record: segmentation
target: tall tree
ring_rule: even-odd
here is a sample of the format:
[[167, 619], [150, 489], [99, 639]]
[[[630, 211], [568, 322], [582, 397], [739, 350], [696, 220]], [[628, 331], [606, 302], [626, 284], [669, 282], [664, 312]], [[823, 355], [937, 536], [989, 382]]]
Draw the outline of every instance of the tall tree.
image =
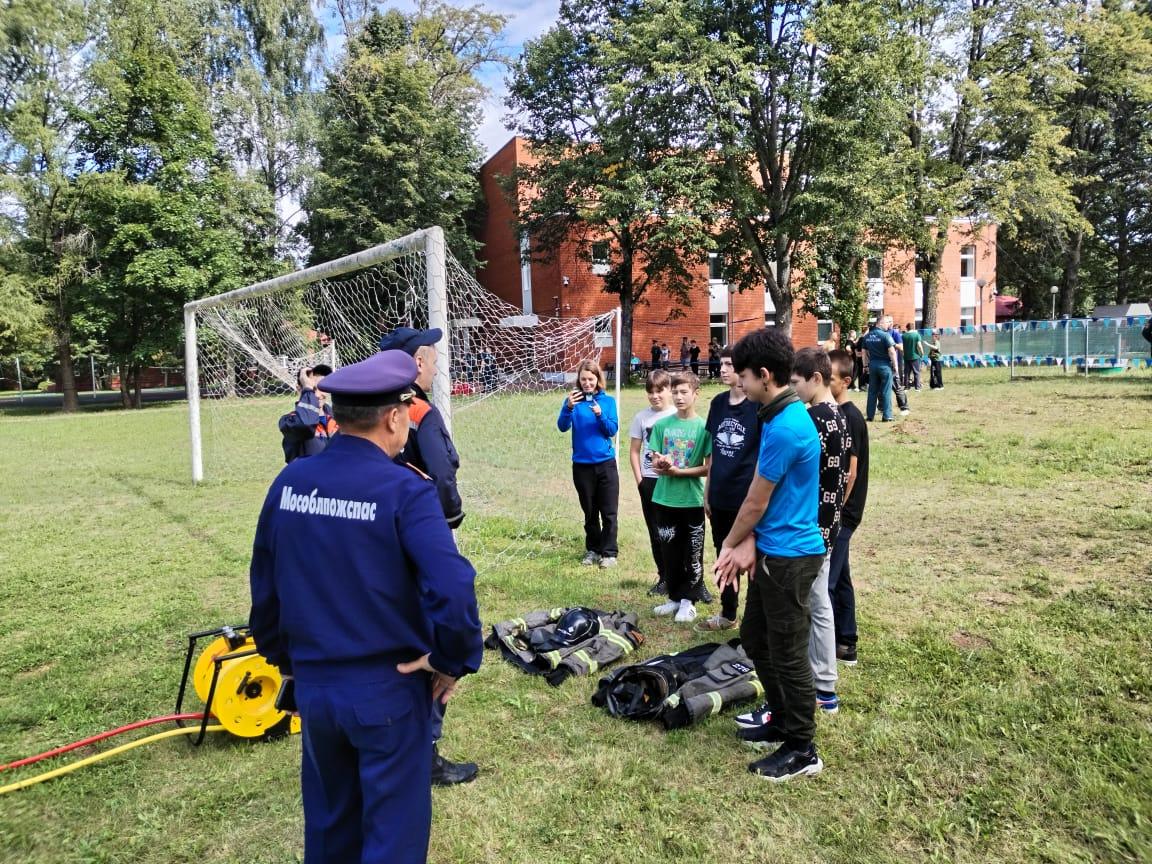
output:
[[103, 342], [120, 367], [124, 406], [139, 405], [139, 371], [155, 356], [179, 343], [182, 303], [268, 273], [273, 261], [274, 226], [267, 223], [270, 210], [267, 192], [237, 178], [230, 164], [217, 153], [203, 90], [184, 64], [188, 40], [196, 36], [185, 6], [175, 1], [159, 12], [144, 0], [122, 0], [100, 43], [91, 76], [93, 88], [79, 126], [86, 166], [90, 167], [80, 213], [91, 234], [91, 273], [78, 290], [83, 300], [85, 328]]
[[563, 2], [557, 23], [549, 32], [527, 45], [510, 78], [508, 102], [518, 130], [531, 144], [531, 163], [509, 180], [509, 191], [516, 198], [519, 229], [529, 240], [530, 255], [546, 260], [575, 239], [580, 257], [591, 262], [595, 245], [604, 244], [609, 265], [603, 291], [620, 296], [623, 356], [631, 356], [634, 310], [657, 288], [676, 301], [672, 315], [694, 299], [690, 292], [695, 272], [715, 245], [700, 203], [709, 200], [713, 175], [675, 94], [675, 82], [649, 68], [644, 18], [620, 3], [608, 2]]
[[298, 237], [292, 226], [299, 214], [299, 197], [315, 162], [313, 143], [317, 130], [314, 83], [321, 66], [324, 34], [309, 0], [193, 0], [191, 7], [201, 37], [189, 47], [199, 75], [208, 89], [208, 102], [218, 146], [231, 159], [241, 175], [258, 181], [277, 204], [281, 248], [285, 252], [294, 252]]
[[443, 226], [449, 247], [466, 268], [474, 264], [476, 247], [465, 221], [479, 200], [478, 168], [481, 154], [474, 137], [483, 90], [474, 74], [478, 65], [496, 58], [495, 43], [506, 19], [475, 8], [463, 11], [439, 4], [425, 4], [412, 16], [392, 10], [372, 13], [354, 30], [340, 65], [329, 73], [320, 108], [321, 130], [317, 142], [320, 165], [303, 200], [308, 219], [301, 229], [312, 247], [312, 261], [328, 260], [433, 224]]
[[84, 99], [86, 60], [92, 33], [91, 10], [79, 0], [13, 0], [0, 9], [0, 158], [3, 162], [0, 188], [8, 204], [0, 211], [12, 254], [5, 256], [23, 290], [40, 306], [52, 333], [53, 350], [57, 358], [65, 412], [78, 410], [78, 400], [72, 366], [72, 327], [76, 309], [74, 293], [84, 276], [89, 233], [77, 217], [77, 195], [75, 125], [69, 106]]

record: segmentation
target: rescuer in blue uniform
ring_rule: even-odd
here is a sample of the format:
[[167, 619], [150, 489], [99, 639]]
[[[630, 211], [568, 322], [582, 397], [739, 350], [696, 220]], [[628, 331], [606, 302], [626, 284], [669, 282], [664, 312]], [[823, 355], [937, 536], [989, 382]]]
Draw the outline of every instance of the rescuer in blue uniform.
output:
[[[459, 458], [440, 412], [430, 401], [427, 395], [435, 378], [438, 355], [435, 346], [443, 337], [441, 329], [418, 330], [408, 327], [399, 327], [382, 337], [380, 344], [381, 350], [401, 350], [412, 356], [417, 363], [418, 374], [413, 386], [416, 396], [409, 404], [410, 435], [399, 460], [429, 475], [435, 483], [445, 517], [451, 529], [456, 529], [465, 518], [456, 482]], [[454, 762], [440, 755], [438, 744], [442, 734], [445, 711], [443, 703], [434, 703], [432, 721], [433, 755], [431, 782], [437, 786], [448, 786], [473, 781], [480, 770], [475, 762]]]
[[250, 574], [253, 605], [249, 621], [259, 652], [293, 681], [303, 732], [302, 782], [306, 864], [412, 864], [426, 861], [431, 815], [431, 703], [451, 697], [461, 676], [478, 670], [482, 653], [482, 636], [474, 590], [475, 571], [457, 550], [432, 483], [421, 473], [393, 461], [407, 439], [416, 362], [402, 351], [386, 351], [334, 373], [323, 382], [341, 430], [322, 454], [287, 465], [272, 485], [259, 517]]

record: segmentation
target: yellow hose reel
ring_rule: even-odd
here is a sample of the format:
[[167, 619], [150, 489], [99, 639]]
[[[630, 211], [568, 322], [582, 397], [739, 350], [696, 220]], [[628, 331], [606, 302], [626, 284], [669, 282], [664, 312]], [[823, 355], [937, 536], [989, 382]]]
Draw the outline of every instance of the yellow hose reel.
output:
[[[203, 730], [213, 718], [231, 734], [244, 738], [273, 737], [300, 732], [300, 720], [276, 708], [275, 703], [282, 681], [281, 673], [257, 653], [254, 641], [247, 626], [236, 626], [190, 634], [183, 677], [176, 704], [176, 714], [181, 714], [190, 668], [194, 690], [205, 706], [205, 715], [201, 725], [201, 734], [191, 743], [198, 744], [203, 740]], [[199, 640], [213, 638], [200, 654], [192, 668], [192, 658]]]

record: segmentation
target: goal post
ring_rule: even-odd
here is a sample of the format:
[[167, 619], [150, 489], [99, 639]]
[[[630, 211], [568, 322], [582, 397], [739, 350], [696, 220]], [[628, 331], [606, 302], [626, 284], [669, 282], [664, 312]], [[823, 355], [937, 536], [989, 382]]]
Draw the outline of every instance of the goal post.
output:
[[451, 255], [440, 227], [432, 227], [354, 254], [231, 291], [187, 303], [184, 308], [186, 373], [193, 482], [199, 483], [209, 476], [266, 476], [282, 453], [275, 420], [291, 406], [301, 369], [325, 362], [334, 368], [363, 360], [379, 350], [380, 337], [397, 327], [438, 328], [442, 333], [430, 396], [452, 433], [462, 409], [513, 393], [540, 393], [572, 386], [577, 363], [585, 359], [615, 359], [617, 396], [630, 359], [620, 344], [619, 310], [585, 318], [531, 314], [487, 291]]
[[366, 270], [404, 255], [423, 254], [428, 326], [441, 328], [445, 335], [437, 346], [444, 360], [440, 366], [433, 395], [434, 402], [441, 411], [447, 424], [451, 423], [448, 332], [447, 327], [447, 284], [444, 235], [440, 227], [434, 226], [347, 256], [207, 298], [192, 301], [184, 305], [186, 381], [189, 409], [192, 472], [193, 482], [198, 483], [204, 479], [203, 456], [203, 440], [201, 422], [200, 350], [197, 317], [206, 311], [232, 306], [275, 294], [280, 294]]

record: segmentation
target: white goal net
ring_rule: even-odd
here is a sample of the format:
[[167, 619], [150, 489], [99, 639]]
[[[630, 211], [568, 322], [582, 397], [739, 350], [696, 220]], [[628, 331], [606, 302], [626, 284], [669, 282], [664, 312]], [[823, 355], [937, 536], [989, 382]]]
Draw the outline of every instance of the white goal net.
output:
[[[567, 476], [566, 464], [549, 465], [567, 444], [554, 429], [539, 428], [540, 411], [560, 403], [554, 396], [536, 396], [572, 386], [572, 372], [581, 360], [592, 357], [618, 369], [614, 312], [586, 319], [529, 315], [488, 292], [445, 250], [442, 230], [431, 228], [359, 253], [218, 296], [185, 305], [186, 353], [194, 482], [225, 483], [271, 479], [283, 462], [277, 419], [294, 405], [299, 369], [324, 362], [335, 368], [362, 360], [377, 351], [381, 336], [398, 326], [442, 328], [437, 375], [431, 396], [449, 423], [462, 459], [460, 485], [466, 512], [500, 512], [500, 501], [534, 483], [533, 471]], [[574, 500], [561, 508], [570, 519]]]

